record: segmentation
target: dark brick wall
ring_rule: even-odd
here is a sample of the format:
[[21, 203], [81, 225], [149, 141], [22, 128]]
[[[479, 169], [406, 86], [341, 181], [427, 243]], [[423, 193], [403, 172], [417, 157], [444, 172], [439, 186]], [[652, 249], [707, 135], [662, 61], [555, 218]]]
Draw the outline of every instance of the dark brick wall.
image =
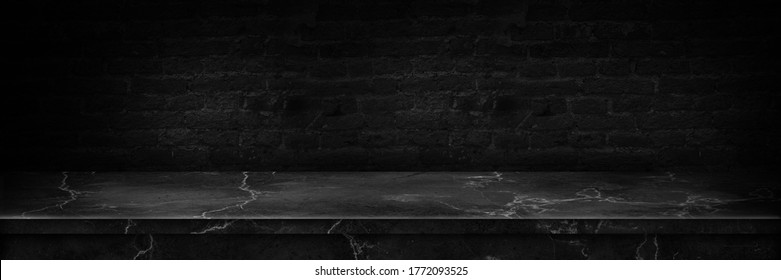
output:
[[111, 1], [83, 0], [75, 1], [23, 1], [3, 10], [4, 68], [9, 71], [3, 74], [4, 160], [18, 170], [214, 170], [237, 169], [272, 170], [654, 170], [740, 167], [774, 165], [779, 163], [778, 95], [779, 85], [779, 19], [772, 4], [753, 1], [681, 1], [677, 0], [577, 1], [442, 0], [332, 1]]

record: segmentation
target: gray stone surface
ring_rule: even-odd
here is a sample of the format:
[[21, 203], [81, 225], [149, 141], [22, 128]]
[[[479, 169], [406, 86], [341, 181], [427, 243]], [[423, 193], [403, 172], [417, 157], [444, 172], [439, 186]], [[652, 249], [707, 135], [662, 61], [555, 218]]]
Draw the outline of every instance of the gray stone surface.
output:
[[436, 172], [424, 173], [402, 172], [233, 172], [223, 173], [207, 172], [95, 173], [64, 172], [60, 173], [13, 173], [4, 175], [4, 189], [0, 214], [3, 219], [34, 219], [41, 218], [64, 219], [686, 219], [693, 218], [716, 219], [779, 219], [779, 187], [771, 176], [738, 174], [609, 173], [591, 172]]

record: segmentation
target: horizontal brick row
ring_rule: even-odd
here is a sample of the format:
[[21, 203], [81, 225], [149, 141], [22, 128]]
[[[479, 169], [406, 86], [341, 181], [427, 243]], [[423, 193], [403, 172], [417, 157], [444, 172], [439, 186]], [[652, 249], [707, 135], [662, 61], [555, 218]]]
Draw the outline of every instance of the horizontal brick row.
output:
[[593, 1], [583, 0], [561, 1], [536, 0], [526, 1], [491, 0], [428, 0], [422, 1], [400, 0], [340, 0], [334, 1], [236, 0], [216, 2], [208, 1], [144, 1], [140, 0], [116, 2], [74, 1], [63, 3], [56, 1], [39, 1], [28, 1], [19, 7], [19, 11], [62, 20], [67, 19], [105, 20], [110, 19], [149, 19], [154, 20], [200, 18], [214, 16], [234, 17], [241, 16], [257, 16], [280, 17], [295, 15], [310, 15], [319, 20], [370, 20], [421, 17], [447, 17], [473, 15], [492, 16], [512, 14], [526, 14], [529, 20], [562, 20], [585, 21], [608, 20], [654, 20], [677, 19], [710, 19], [740, 17], [762, 17], [775, 16], [772, 12], [762, 8], [772, 1], [757, 1], [752, 5], [732, 2], [714, 4], [706, 0], [688, 1], [618, 0], [612, 1]]
[[407, 59], [385, 57], [375, 58], [327, 59], [297, 59], [216, 57], [176, 58], [44, 59], [38, 58], [20, 59], [8, 64], [17, 71], [8, 74], [29, 80], [40, 80], [56, 84], [68, 83], [70, 87], [103, 87], [114, 82], [119, 87], [131, 80], [146, 80], [164, 77], [174, 77], [196, 82], [219, 79], [230, 79], [262, 82], [279, 83], [293, 78], [305, 83], [311, 80], [334, 80], [374, 78], [413, 79], [417, 76], [473, 75], [470, 79], [483, 80], [487, 77], [514, 77], [526, 79], [540, 79], [590, 77], [623, 77], [630, 76], [674, 78], [748, 80], [747, 75], [757, 75], [756, 80], [779, 74], [779, 61], [757, 56], [742, 56], [725, 58], [562, 58], [536, 59], [514, 58], [453, 58], [444, 60], [436, 57], [426, 57]]
[[757, 165], [772, 163], [774, 159], [758, 150], [737, 149], [726, 147], [700, 148], [630, 149], [595, 148], [579, 149], [563, 147], [514, 151], [495, 150], [440, 148], [398, 148], [376, 149], [352, 148], [328, 149], [304, 151], [224, 148], [212, 148], [207, 150], [202, 148], [139, 148], [133, 149], [105, 148], [41, 150], [19, 150], [7, 155], [17, 159], [16, 164], [25, 167], [37, 166], [37, 170], [61, 170], [64, 165], [73, 171], [154, 170], [182, 171], [191, 170], [220, 170], [317, 171], [368, 170], [420, 171], [456, 170], [461, 171], [519, 171], [600, 170], [629, 171], [666, 170], [670, 171], [687, 170], [701, 170], [703, 166], [709, 166], [711, 171], [724, 170], [724, 166], [732, 166], [736, 164]]
[[242, 130], [257, 131], [289, 129], [317, 132], [388, 129], [401, 131], [422, 130], [480, 129], [526, 131], [650, 131], [671, 129], [706, 128], [741, 130], [776, 130], [770, 120], [779, 113], [777, 109], [758, 111], [735, 110], [711, 111], [653, 111], [633, 113], [604, 113], [605, 106], [600, 99], [592, 103], [578, 100], [569, 104], [576, 113], [569, 113], [565, 102], [557, 100], [537, 100], [522, 105], [528, 109], [511, 112], [483, 114], [468, 112], [417, 110], [390, 112], [353, 113], [346, 109], [336, 108], [330, 112], [325, 111], [275, 114], [241, 111], [132, 112], [86, 115], [72, 115], [52, 114], [22, 115], [8, 118], [9, 123], [6, 127], [12, 131], [26, 133], [43, 130], [79, 130], [108, 129], [117, 133], [128, 130], [149, 129], [183, 129]]
[[24, 57], [83, 58], [151, 58], [220, 56], [257, 57], [330, 58], [391, 57], [424, 57], [429, 56], [462, 57], [477, 56], [548, 59], [553, 58], [627, 58], [650, 57], [724, 57], [740, 55], [751, 55], [768, 52], [778, 48], [778, 42], [764, 39], [753, 39], [665, 41], [610, 41], [606, 40], [590, 41], [559, 41], [525, 42], [513, 41], [505, 37], [429, 37], [414, 39], [382, 39], [357, 41], [309, 42], [286, 38], [260, 37], [243, 37], [239, 38], [183, 39], [156, 41], [67, 42], [53, 41], [29, 42], [10, 42], [7, 47]]
[[[465, 101], [476, 96], [484, 100], [502, 99], [507, 100], [546, 97], [597, 97], [680, 100], [703, 99], [733, 101], [740, 99], [752, 100], [755, 96], [776, 92], [780, 88], [774, 79], [777, 75], [725, 76], [649, 76], [566, 78], [531, 79], [512, 77], [487, 77], [471, 75], [419, 75], [397, 78], [392, 77], [333, 80], [293, 79], [277, 79], [256, 75], [226, 75], [210, 77], [138, 77], [130, 79], [52, 79], [8, 82], [17, 92], [26, 94], [10, 98], [10, 101], [34, 102], [22, 105], [31, 106], [38, 98], [43, 103], [51, 102], [57, 105], [63, 99], [71, 99], [73, 106], [84, 102], [86, 107], [101, 110], [101, 104], [107, 104], [106, 111], [125, 109], [134, 110], [170, 110], [208, 108], [215, 109], [236, 109], [239, 104], [244, 108], [275, 111], [292, 107], [301, 102], [319, 102], [324, 99], [367, 99], [376, 98], [407, 99], [424, 98], [446, 102]], [[82, 107], [69, 107], [78, 112]], [[495, 105], [484, 110], [498, 109]]]
[[[258, 52], [257, 48], [249, 48], [269, 40], [268, 49], [293, 41], [297, 44], [324, 44], [344, 41], [363, 43], [371, 47], [370, 41], [380, 45], [392, 40], [414, 40], [422, 38], [449, 38], [454, 41], [466, 42], [496, 38], [517, 43], [530, 43], [554, 41], [567, 42], [612, 41], [617, 40], [629, 42], [665, 42], [669, 47], [694, 48], [701, 44], [724, 42], [727, 37], [737, 42], [756, 42], [770, 34], [778, 32], [779, 20], [772, 19], [674, 21], [644, 22], [538, 22], [520, 23], [514, 17], [492, 18], [467, 18], [445, 19], [416, 19], [369, 22], [360, 21], [304, 22], [297, 20], [276, 20], [215, 18], [185, 21], [90, 22], [84, 21], [26, 24], [9, 31], [18, 44], [32, 45], [36, 44], [55, 43], [59, 46], [51, 55], [96, 51], [105, 48], [114, 48], [118, 54], [142, 56], [147, 55], [183, 55], [195, 51], [205, 52], [208, 46], [212, 52], [240, 51], [245, 53]], [[187, 44], [196, 44], [188, 49]]]
[[[685, 128], [692, 125], [681, 125], [679, 129], [647, 130], [618, 130], [602, 131], [594, 130], [524, 131], [487, 129], [475, 130], [422, 130], [418, 129], [404, 130], [385, 128], [378, 130], [318, 131], [284, 130], [268, 130], [260, 131], [176, 128], [164, 129], [140, 129], [119, 131], [105, 130], [28, 132], [19, 134], [17, 145], [27, 144], [33, 146], [74, 147], [114, 147], [118, 148], [147, 147], [194, 147], [198, 148], [227, 147], [264, 148], [286, 150], [305, 150], [332, 149], [349, 147], [370, 148], [405, 147], [411, 146], [427, 148], [442, 147], [467, 148], [490, 150], [541, 149], [563, 146], [578, 148], [624, 148], [715, 147], [739, 144], [748, 141], [745, 130], [734, 129], [696, 128]], [[60, 139], [55, 144], [44, 139]]]

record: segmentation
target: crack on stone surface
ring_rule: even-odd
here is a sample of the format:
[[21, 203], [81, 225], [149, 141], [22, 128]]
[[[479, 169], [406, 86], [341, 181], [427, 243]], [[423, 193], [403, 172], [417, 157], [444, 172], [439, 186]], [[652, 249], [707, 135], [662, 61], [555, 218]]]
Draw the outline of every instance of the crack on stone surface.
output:
[[[550, 211], [555, 211], [555, 209], [549, 208], [547, 206], [559, 204], [564, 202], [568, 202], [601, 198], [601, 194], [598, 189], [592, 187], [580, 190], [575, 194], [580, 197], [573, 198], [557, 199], [550, 199], [534, 197], [531, 197], [513, 192], [514, 196], [513, 201], [506, 203], [504, 209], [487, 213], [490, 215], [497, 215], [504, 216], [508, 218], [519, 217], [518, 210], [523, 210], [530, 213], [537, 214], [541, 214]], [[587, 194], [590, 191], [596, 192], [596, 195]]]
[[[711, 214], [715, 213], [719, 211], [719, 209], [715, 207], [728, 203], [724, 201], [716, 198], [703, 197], [700, 195], [696, 195], [686, 192], [687, 196], [686, 201], [677, 204], [681, 209], [667, 211], [663, 214], [672, 215], [683, 218], [689, 217], [693, 217], [691, 213], [704, 213]], [[738, 200], [732, 200], [735, 201], [740, 201]]]
[[[578, 222], [575, 220], [569, 221], [571, 220], [564, 220], [562, 221], [553, 221], [549, 223], [548, 221], [540, 221], [536, 224], [538, 229], [544, 230], [548, 233], [553, 234], [576, 234], [579, 232], [578, 227]], [[551, 224], [551, 223], [555, 223], [555, 226]]]
[[636, 248], [635, 260], [644, 260], [644, 258], [640, 255], [641, 253], [642, 248], [647, 242], [648, 241], [647, 234], [644, 234], [644, 239]]
[[594, 231], [595, 234], [599, 232], [605, 222], [605, 220], [604, 219], [600, 219], [597, 225], [595, 230]]
[[398, 179], [407, 178], [416, 176], [428, 173], [429, 172], [416, 172], [402, 176], [391, 178], [395, 180]]
[[[249, 171], [245, 171], [241, 173], [244, 177], [242, 180], [241, 185], [237, 188], [240, 190], [249, 193], [249, 198], [239, 203], [221, 208], [213, 210], [206, 211], [201, 214], [200, 217], [205, 219], [209, 219], [207, 215], [224, 211], [231, 209], [238, 208], [244, 211], [244, 206], [258, 199], [260, 195], [263, 195], [270, 192], [257, 191], [250, 189], [250, 185], [246, 184], [249, 177]], [[274, 174], [277, 172], [272, 172], [272, 181]]]
[[84, 193], [82, 192], [71, 189], [67, 181], [69, 177], [67, 171], [61, 172], [63, 176], [60, 186], [57, 188], [60, 190], [68, 193], [68, 198], [59, 202], [56, 204], [37, 209], [24, 212], [20, 216], [27, 219], [26, 215], [32, 213], [44, 211], [49, 209], [58, 208], [63, 211], [64, 206], [78, 199], [80, 194], [81, 195]]
[[127, 223], [124, 229], [124, 234], [128, 234], [131, 227], [138, 225], [131, 219], [129, 219], [128, 218]]
[[373, 248], [376, 246], [371, 244], [367, 242], [362, 242], [357, 240], [352, 236], [345, 233], [342, 233], [343, 236], [348, 239], [349, 244], [352, 250], [354, 259], [358, 260], [360, 255], [364, 253], [364, 249], [369, 248]]
[[470, 189], [479, 193], [486, 201], [494, 202], [486, 196], [483, 189], [487, 189], [490, 183], [497, 183], [503, 180], [501, 172], [495, 171], [493, 176], [469, 176], [465, 178], [470, 179], [465, 183], [464, 188]]
[[214, 231], [218, 231], [223, 230], [229, 227], [238, 220], [227, 220], [220, 224], [210, 226], [200, 231], [195, 231], [190, 233], [193, 234], [203, 234]]
[[503, 180], [502, 176], [503, 174], [497, 171], [492, 172], [495, 175], [491, 176], [486, 176], [480, 175], [472, 176], [468, 176], [465, 178], [470, 179], [485, 180], [488, 182], [494, 181], [499, 182]]
[[328, 229], [327, 234], [331, 234], [336, 227], [344, 220], [340, 219], [336, 222]]
[[620, 197], [606, 196], [596, 187], [590, 187], [579, 190], [574, 194], [578, 197], [571, 198], [551, 199], [536, 197], [532, 197], [514, 192], [508, 192], [514, 194], [513, 201], [506, 203], [504, 209], [477, 211], [472, 212], [481, 212], [492, 216], [496, 215], [510, 218], [514, 217], [520, 217], [516, 211], [523, 210], [529, 213], [536, 214], [541, 214], [550, 211], [557, 211], [557, 209], [549, 206], [570, 202], [581, 201], [591, 201], [620, 204], [648, 206], [667, 206], [676, 207], [676, 209], [669, 210], [662, 213], [664, 215], [677, 216], [682, 218], [691, 217], [693, 213], [699, 213], [712, 214], [719, 211], [719, 206], [731, 203], [750, 201], [758, 199], [770, 199], [774, 198], [774, 194], [771, 189], [764, 188], [760, 188], [750, 192], [751, 198], [725, 199], [706, 197], [683, 191], [679, 191], [687, 195], [686, 201], [680, 202], [672, 202], [668, 201], [660, 202], [634, 201], [627, 201]]
[[653, 242], [655, 246], [654, 260], [658, 260], [659, 254], [659, 245], [657, 237], [657, 234], [654, 234]]
[[452, 204], [441, 201], [436, 201], [439, 203], [449, 207], [456, 210], [461, 211], [468, 211], [464, 209], [453, 205]]
[[[491, 216], [502, 216], [508, 218], [522, 218], [518, 213], [519, 210], [535, 214], [541, 214], [548, 211], [555, 211], [555, 209], [545, 207], [558, 204], [565, 202], [596, 199], [601, 199], [601, 194], [598, 189], [592, 187], [586, 188], [576, 192], [577, 198], [555, 199], [550, 199], [534, 197], [530, 197], [526, 195], [522, 195], [511, 191], [496, 191], [499, 192], [509, 193], [513, 194], [513, 200], [505, 204], [504, 207], [497, 209], [463, 209], [454, 205], [440, 201], [438, 202], [457, 210], [475, 213], [479, 213]], [[481, 193], [484, 198], [490, 201], [480, 189], [485, 187], [485, 181], [477, 182], [470, 180], [471, 184], [468, 182], [466, 187], [473, 189]], [[498, 182], [502, 180], [501, 173], [495, 172], [496, 176], [472, 176], [484, 179], [489, 178]]]
[[139, 257], [143, 256], [147, 256], [147, 260], [151, 257], [151, 253], [154, 249], [155, 242], [152, 234], [149, 234], [149, 246], [146, 248], [141, 249], [137, 247], [134, 242], [134, 248], [139, 251], [137, 253], [133, 258], [133, 260], [138, 260]]

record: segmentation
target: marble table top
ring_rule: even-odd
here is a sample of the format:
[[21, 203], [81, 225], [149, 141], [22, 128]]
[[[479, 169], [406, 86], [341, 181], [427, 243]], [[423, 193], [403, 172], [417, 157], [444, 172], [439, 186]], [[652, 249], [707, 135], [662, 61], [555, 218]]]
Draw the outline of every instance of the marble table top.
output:
[[50, 173], [3, 173], [1, 219], [416, 219], [687, 219], [778, 219], [781, 215], [779, 204], [781, 188], [774, 177], [751, 174], [697, 174], [578, 172], [202, 172], [54, 172]]

